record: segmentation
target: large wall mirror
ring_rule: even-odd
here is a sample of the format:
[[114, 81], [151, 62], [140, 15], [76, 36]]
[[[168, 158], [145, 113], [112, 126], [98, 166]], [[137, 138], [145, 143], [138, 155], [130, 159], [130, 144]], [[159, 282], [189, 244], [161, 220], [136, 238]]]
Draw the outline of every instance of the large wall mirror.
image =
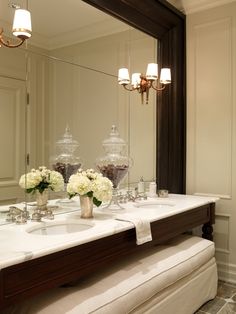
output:
[[[19, 175], [34, 167], [45, 165], [51, 168], [57, 154], [56, 143], [63, 135], [68, 125], [73, 138], [78, 141], [79, 147], [76, 153], [80, 158], [85, 168], [94, 167], [96, 159], [103, 154], [102, 141], [107, 138], [112, 124], [116, 124], [122, 137], [127, 143], [127, 153], [135, 160], [125, 183], [136, 183], [142, 175], [146, 181], [157, 180], [160, 187], [168, 188], [174, 192], [184, 192], [184, 138], [183, 134], [184, 114], [183, 43], [175, 55], [172, 50], [176, 36], [183, 36], [183, 17], [158, 1], [148, 1], [149, 10], [144, 10], [142, 3], [132, 5], [132, 1], [85, 1], [78, 0], [62, 1], [53, 1], [21, 0], [20, 6], [29, 8], [32, 14], [33, 35], [27, 46], [17, 49], [0, 49], [1, 74], [1, 107], [4, 113], [1, 123], [1, 144], [6, 148], [1, 156], [0, 200], [2, 204], [9, 204], [24, 200], [24, 195], [18, 186]], [[140, 95], [136, 92], [129, 93], [116, 83], [118, 67], [127, 66], [131, 72], [138, 71], [145, 72], [147, 63], [158, 60], [163, 65], [173, 66], [172, 75], [174, 82], [167, 94], [157, 97], [155, 92], [151, 92], [148, 105], [142, 105]], [[3, 8], [10, 23], [13, 15], [6, 0]], [[170, 25], [164, 21], [168, 14], [175, 16], [175, 22]], [[161, 7], [163, 15], [159, 22], [153, 13]], [[10, 25], [3, 19], [3, 27], [10, 30]], [[173, 117], [173, 124], [170, 128], [170, 122]], [[29, 96], [27, 105], [27, 92]], [[175, 162], [170, 158], [174, 156]]]
[[[118, 69], [125, 66], [129, 68], [131, 72], [145, 72], [147, 64], [157, 59], [157, 40], [150, 36], [118, 20], [79, 0], [68, 1], [66, 5], [67, 12], [70, 19], [61, 20], [65, 9], [63, 1], [47, 3], [43, 1], [29, 0], [27, 4], [32, 14], [33, 28], [33, 37], [26, 47], [9, 50], [5, 48], [0, 50], [2, 60], [6, 66], [6, 73], [2, 72], [2, 79], [17, 81], [21, 89], [20, 108], [9, 103], [10, 100], [3, 100], [4, 108], [11, 108], [11, 112], [2, 114], [2, 142], [6, 149], [2, 159], [2, 187], [1, 204], [8, 204], [17, 203], [24, 200], [24, 195], [18, 186], [19, 176], [30, 169], [43, 165], [52, 168], [58, 153], [56, 142], [61, 139], [67, 126], [79, 146], [75, 156], [80, 156], [83, 168], [95, 168], [96, 159], [104, 154], [102, 147], [102, 141], [109, 136], [111, 126], [115, 124], [118, 128], [120, 135], [127, 143], [127, 152], [135, 161], [124, 184], [136, 183], [142, 176], [146, 182], [155, 180], [156, 172], [156, 92], [150, 93], [149, 105], [142, 105], [140, 95], [136, 92], [130, 93], [124, 90], [117, 82]], [[3, 176], [8, 171], [14, 172], [12, 183], [14, 187], [6, 198], [7, 183]], [[11, 166], [18, 160], [22, 163], [15, 169]], [[17, 119], [15, 109], [21, 120], [8, 121], [9, 117]], [[54, 26], [51, 30], [51, 19], [52, 15]], [[47, 5], [47, 17], [43, 16]], [[23, 163], [27, 154], [27, 164]], [[15, 143], [16, 134], [19, 138]], [[13, 144], [15, 151], [11, 151]], [[12, 82], [8, 83], [13, 86]]]

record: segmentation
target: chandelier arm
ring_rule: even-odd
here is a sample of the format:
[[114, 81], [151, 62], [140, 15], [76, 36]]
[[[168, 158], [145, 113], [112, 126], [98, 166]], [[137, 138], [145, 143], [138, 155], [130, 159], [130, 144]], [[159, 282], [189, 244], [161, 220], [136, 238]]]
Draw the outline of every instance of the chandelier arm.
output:
[[151, 88], [147, 88], [146, 93], [146, 104], [148, 104], [149, 98], [149, 89]]
[[6, 47], [11, 48], [15, 48], [20, 46], [24, 43], [25, 39], [26, 38], [19, 38], [20, 40], [20, 42], [16, 44], [11, 44], [9, 40], [5, 41], [3, 38], [2, 33], [3, 33], [3, 29], [0, 29], [0, 44], [4, 45]]
[[126, 90], [130, 91], [134, 91], [136, 89], [132, 87], [129, 88], [127, 84], [122, 84], [122, 85]]
[[155, 86], [154, 87], [154, 83], [153, 85], [154, 81], [151, 82], [151, 86], [154, 90], [159, 91], [161, 91], [165, 89], [165, 84], [163, 84], [163, 86], [159, 88]]

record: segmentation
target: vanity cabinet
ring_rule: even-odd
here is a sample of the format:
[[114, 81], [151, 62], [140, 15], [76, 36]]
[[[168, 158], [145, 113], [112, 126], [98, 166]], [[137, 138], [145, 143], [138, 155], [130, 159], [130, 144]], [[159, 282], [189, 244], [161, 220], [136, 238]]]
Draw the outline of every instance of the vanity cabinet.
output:
[[1, 269], [0, 274], [0, 308], [13, 304], [46, 290], [78, 280], [87, 274], [97, 271], [102, 268], [107, 267], [124, 256], [129, 255], [140, 250], [163, 243], [172, 238], [195, 227], [203, 224], [203, 237], [212, 240], [212, 224], [214, 224], [215, 212], [215, 203], [213, 202], [197, 207], [193, 208], [177, 214], [152, 222], [151, 227], [153, 240], [142, 245], [136, 245], [136, 236], [134, 228], [124, 231], [93, 241], [37, 258], [33, 259]]

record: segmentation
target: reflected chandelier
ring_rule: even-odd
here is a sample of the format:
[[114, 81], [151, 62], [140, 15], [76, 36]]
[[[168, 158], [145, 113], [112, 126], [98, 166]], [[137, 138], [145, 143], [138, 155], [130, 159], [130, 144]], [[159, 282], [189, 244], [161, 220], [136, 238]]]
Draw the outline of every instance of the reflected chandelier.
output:
[[9, 48], [15, 48], [21, 46], [24, 42], [27, 39], [31, 37], [32, 28], [31, 25], [31, 17], [30, 12], [24, 9], [20, 9], [19, 5], [12, 4], [9, 6], [15, 9], [15, 11], [12, 30], [13, 35], [17, 37], [20, 41], [19, 42], [15, 44], [11, 44], [9, 40], [4, 40], [3, 35], [3, 30], [4, 29], [0, 28], [0, 47], [2, 45]]
[[144, 93], [146, 93], [145, 103], [148, 104], [149, 96], [149, 91], [151, 87], [158, 92], [164, 90], [166, 85], [167, 84], [171, 83], [171, 73], [169, 68], [162, 68], [160, 76], [159, 85], [158, 84], [158, 65], [155, 63], [149, 63], [147, 67], [146, 75], [139, 73], [132, 73], [131, 85], [130, 82], [129, 72], [127, 68], [123, 68], [119, 69], [118, 76], [118, 83], [123, 86], [126, 90], [131, 91], [137, 90], [141, 95], [141, 99], [143, 105], [144, 102]]

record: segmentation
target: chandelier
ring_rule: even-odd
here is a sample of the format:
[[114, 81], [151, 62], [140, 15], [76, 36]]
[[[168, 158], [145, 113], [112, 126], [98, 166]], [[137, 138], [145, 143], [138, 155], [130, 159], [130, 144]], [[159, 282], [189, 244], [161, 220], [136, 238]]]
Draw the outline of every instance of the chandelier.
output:
[[130, 79], [129, 72], [127, 68], [123, 68], [119, 69], [118, 76], [118, 83], [123, 86], [126, 90], [131, 91], [138, 91], [141, 95], [141, 99], [143, 105], [144, 102], [144, 93], [146, 93], [145, 103], [148, 104], [149, 98], [149, 90], [152, 88], [158, 92], [163, 91], [167, 84], [171, 83], [171, 75], [170, 68], [162, 68], [161, 70], [159, 82], [158, 81], [158, 64], [154, 63], [149, 63], [147, 67], [146, 75], [139, 73], [132, 73], [131, 84], [130, 83]]
[[31, 17], [30, 12], [24, 9], [19, 9], [21, 8], [17, 5], [13, 4], [9, 5], [16, 10], [15, 11], [12, 30], [13, 35], [17, 37], [20, 41], [15, 44], [11, 44], [9, 40], [4, 40], [3, 35], [3, 30], [4, 29], [0, 28], [0, 47], [2, 45], [9, 48], [14, 48], [18, 47], [23, 44], [25, 40], [31, 37], [32, 28], [31, 25]]

